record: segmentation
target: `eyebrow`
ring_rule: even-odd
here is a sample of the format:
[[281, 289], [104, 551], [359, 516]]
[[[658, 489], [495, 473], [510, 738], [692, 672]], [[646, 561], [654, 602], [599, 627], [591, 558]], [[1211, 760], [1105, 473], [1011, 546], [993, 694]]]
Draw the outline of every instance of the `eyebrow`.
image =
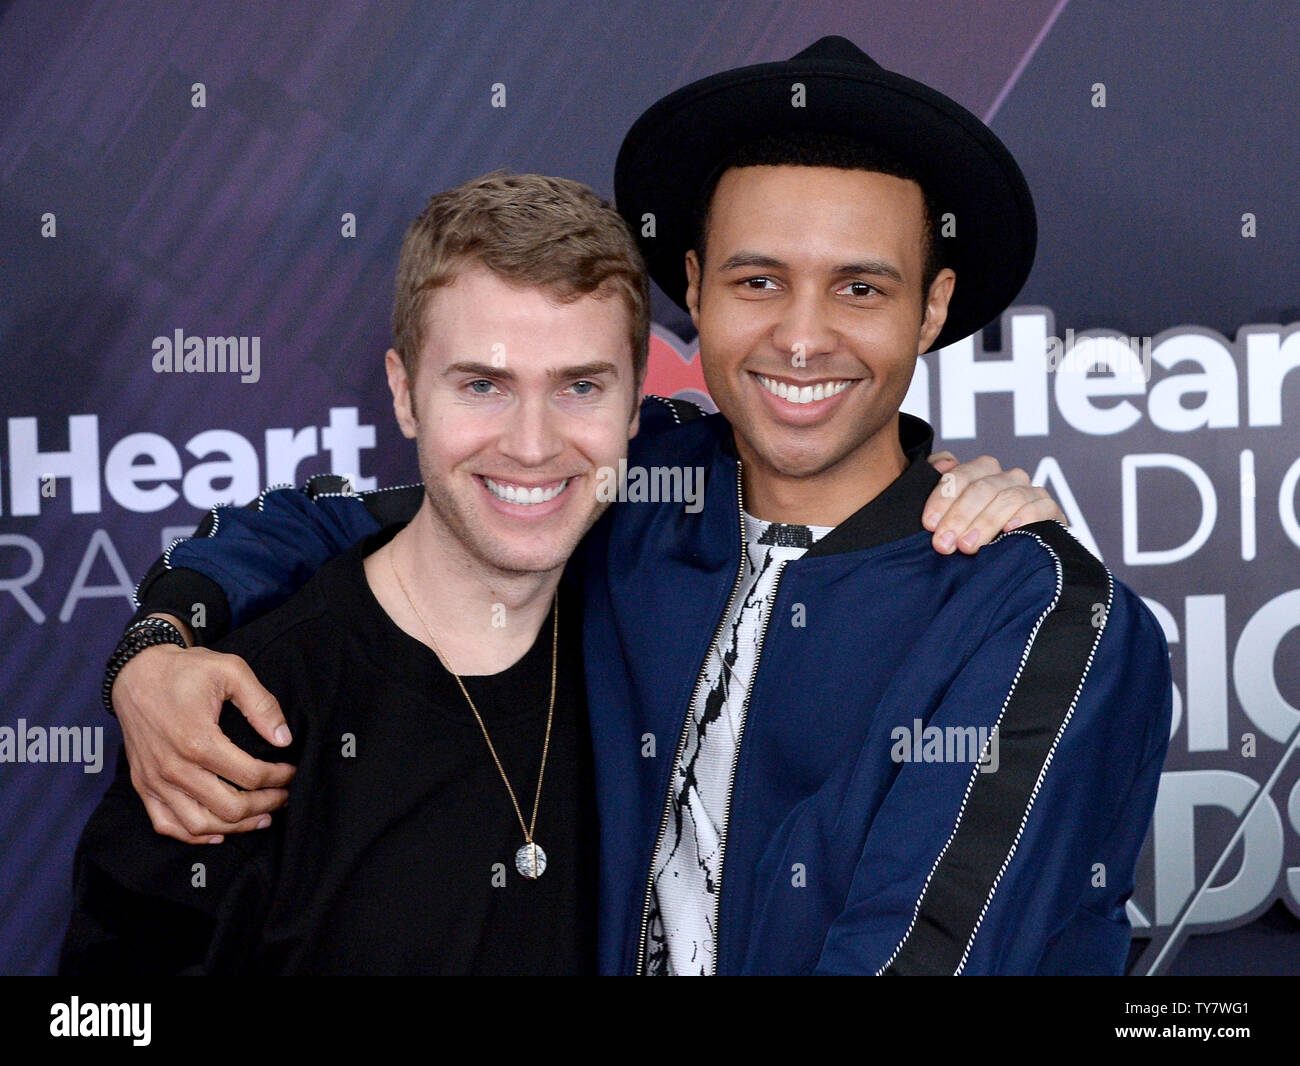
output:
[[[886, 261], [877, 259], [869, 259], [840, 265], [831, 270], [835, 276], [862, 275], [887, 278], [899, 284], [903, 284], [903, 277], [899, 269]], [[758, 268], [780, 270], [788, 268], [788, 264], [772, 256], [754, 252], [742, 251], [734, 254], [721, 263], [719, 269], [724, 272], [740, 268]]]
[[[554, 380], [563, 380], [607, 375], [617, 377], [618, 370], [614, 363], [604, 361], [596, 361], [588, 363], [548, 370], [548, 376]], [[502, 380], [513, 381], [517, 375], [507, 367], [484, 363], [468, 361], [461, 361], [452, 364], [443, 372], [443, 376], [450, 376], [454, 374], [464, 374]]]

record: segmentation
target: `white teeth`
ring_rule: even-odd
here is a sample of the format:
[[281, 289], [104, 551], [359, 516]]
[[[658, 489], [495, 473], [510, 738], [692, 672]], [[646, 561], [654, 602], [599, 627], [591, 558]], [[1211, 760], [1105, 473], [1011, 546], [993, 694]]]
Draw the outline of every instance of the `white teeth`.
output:
[[516, 486], [508, 483], [500, 483], [484, 476], [483, 481], [493, 496], [503, 501], [524, 506], [530, 506], [550, 501], [564, 491], [570, 479], [566, 479], [555, 486], [549, 488]]
[[791, 386], [784, 382], [760, 376], [758, 378], [763, 387], [781, 398], [796, 404], [806, 404], [835, 396], [849, 387], [854, 382], [846, 381], [819, 383], [814, 386]]

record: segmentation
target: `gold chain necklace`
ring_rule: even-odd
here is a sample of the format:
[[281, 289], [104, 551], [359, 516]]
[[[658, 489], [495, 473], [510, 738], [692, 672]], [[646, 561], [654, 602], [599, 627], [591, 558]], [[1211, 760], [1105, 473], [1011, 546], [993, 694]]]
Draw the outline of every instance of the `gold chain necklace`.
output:
[[546, 868], [547, 858], [544, 851], [533, 839], [548, 753], [556, 694], [558, 654], [558, 589], [553, 598], [553, 637], [551, 691], [541, 764], [530, 824], [525, 823], [519, 803], [489, 735], [485, 724], [460, 676], [453, 671], [446, 656], [442, 653], [431, 628], [418, 608], [397, 571], [394, 552], [390, 547], [390, 566], [399, 586], [413, 611], [424, 627], [434, 650], [445, 669], [454, 677], [478, 723], [493, 759], [508, 792], [525, 838], [525, 844], [518, 849], [515, 856], [516, 868], [522, 876], [531, 879], [538, 879]]

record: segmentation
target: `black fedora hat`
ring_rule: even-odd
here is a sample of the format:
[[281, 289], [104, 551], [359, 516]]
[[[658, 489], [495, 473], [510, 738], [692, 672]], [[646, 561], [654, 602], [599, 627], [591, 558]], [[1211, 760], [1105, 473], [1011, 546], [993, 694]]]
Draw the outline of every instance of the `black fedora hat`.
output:
[[[686, 279], [683, 256], [694, 244], [700, 199], [714, 174], [738, 148], [767, 135], [799, 131], [839, 134], [874, 145], [900, 159], [912, 169], [941, 214], [953, 213], [954, 235], [935, 234], [943, 264], [956, 271], [957, 280], [946, 323], [930, 350], [942, 347], [981, 329], [1010, 305], [1029, 275], [1036, 249], [1036, 219], [1031, 195], [1020, 168], [1002, 142], [973, 114], [936, 90], [881, 67], [849, 40], [824, 37], [787, 61], [754, 65], [717, 74], [685, 86], [654, 104], [638, 119], [624, 139], [615, 167], [616, 204], [638, 239], [652, 277], [679, 306], [685, 307]], [[654, 215], [654, 237], [642, 236], [644, 215]], [[801, 106], [795, 106], [796, 83], [803, 86]]]

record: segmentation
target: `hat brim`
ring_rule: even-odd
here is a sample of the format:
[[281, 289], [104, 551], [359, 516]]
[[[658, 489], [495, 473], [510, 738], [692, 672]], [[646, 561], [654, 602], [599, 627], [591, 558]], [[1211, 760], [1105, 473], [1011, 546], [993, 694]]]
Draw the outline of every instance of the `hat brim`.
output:
[[[1032, 198], [1019, 166], [1001, 141], [974, 115], [938, 91], [887, 70], [824, 60], [811, 64], [796, 60], [752, 66], [718, 74], [687, 86], [660, 100], [640, 117], [624, 139], [615, 167], [615, 203], [638, 240], [652, 278], [674, 302], [685, 309], [685, 253], [694, 246], [699, 202], [706, 183], [738, 148], [768, 134], [798, 131], [834, 133], [881, 147], [911, 167], [934, 201], [940, 216], [952, 213], [952, 235], [934, 234], [943, 264], [954, 269], [957, 279], [946, 322], [930, 351], [974, 333], [999, 316], [1019, 293], [1032, 267], [1038, 234]], [[794, 106], [794, 83], [803, 84], [803, 106]], [[643, 236], [646, 214], [654, 217], [654, 236]]]

